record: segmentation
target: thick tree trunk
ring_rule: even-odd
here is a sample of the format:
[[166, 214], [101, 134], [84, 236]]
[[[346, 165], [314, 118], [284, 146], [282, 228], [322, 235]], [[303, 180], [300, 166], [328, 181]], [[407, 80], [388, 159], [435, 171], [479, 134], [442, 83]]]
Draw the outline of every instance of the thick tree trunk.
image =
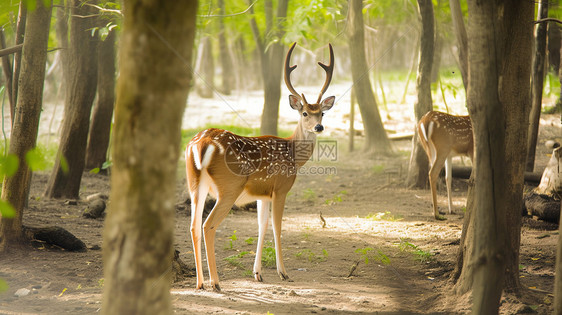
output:
[[0, 251], [5, 251], [10, 247], [21, 242], [23, 238], [22, 227], [23, 210], [29, 195], [29, 184], [31, 177], [31, 171], [25, 161], [25, 154], [36, 146], [40, 114], [41, 110], [47, 51], [51, 13], [51, 3], [47, 2], [47, 8], [44, 1], [39, 1], [36, 9], [30, 12], [26, 23], [28, 32], [24, 40], [23, 52], [21, 65], [18, 103], [11, 135], [9, 153], [17, 156], [19, 160], [19, 166], [17, 171], [13, 176], [4, 178], [2, 189], [2, 199], [10, 202], [17, 212], [14, 218], [0, 218]]
[[[418, 6], [421, 19], [420, 54], [418, 69], [416, 90], [418, 97], [417, 101], [414, 105], [416, 121], [419, 121], [423, 115], [432, 110], [431, 83], [431, 76], [433, 67], [434, 41], [435, 36], [434, 25], [434, 18], [433, 5], [431, 0], [418, 0]], [[416, 133], [412, 141], [412, 152], [410, 158], [409, 168], [406, 183], [409, 187], [425, 188], [427, 184], [429, 168], [427, 156], [419, 141], [419, 135]]]
[[[547, 29], [548, 23], [538, 23], [535, 32], [535, 47], [532, 71], [531, 85], [532, 105], [530, 113], [527, 149], [527, 154], [526, 171], [532, 172], [534, 168], [536, 147], [537, 145], [540, 117], [542, 106], [542, 100], [543, 84], [545, 72]], [[548, 0], [541, 0], [538, 7], [537, 20], [543, 19], [548, 17]]]
[[179, 154], [181, 122], [191, 78], [190, 64], [195, 31], [196, 1], [126, 0], [124, 4], [124, 17], [120, 56], [120, 73], [117, 86], [117, 98], [115, 114], [111, 202], [105, 226], [103, 250], [105, 283], [102, 308], [102, 314], [169, 314], [173, 313], [169, 290], [172, 273], [174, 214], [174, 195]]
[[457, 41], [459, 58], [459, 65], [463, 83], [465, 90], [468, 88], [468, 42], [466, 30], [459, 0], [449, 0], [450, 7], [454, 30]]
[[95, 16], [97, 12], [91, 7], [86, 5], [80, 0], [72, 0], [71, 7], [70, 44], [68, 57], [69, 69], [65, 101], [65, 111], [60, 144], [55, 163], [45, 195], [50, 198], [66, 198], [77, 199], [79, 195], [80, 184], [85, 165], [85, 158], [90, 116], [97, 83], [97, 56], [98, 36], [91, 36], [91, 30], [97, 25]]
[[115, 99], [115, 43], [117, 35], [115, 30], [111, 30], [105, 40], [99, 43], [98, 60], [98, 76], [97, 85], [98, 93], [97, 102], [93, 110], [86, 155], [86, 169], [102, 168], [103, 163], [107, 161], [107, 152], [109, 145], [112, 118]]
[[468, 199], [470, 221], [465, 223], [465, 238], [460, 248], [464, 250], [463, 267], [457, 287], [463, 293], [472, 288], [474, 301], [473, 314], [486, 314], [497, 313], [502, 289], [517, 290], [519, 286], [518, 267], [524, 167], [526, 155], [527, 128], [519, 128], [527, 123], [530, 100], [529, 86], [532, 32], [527, 26], [532, 24], [533, 3], [523, 2], [515, 4], [469, 1], [469, 66], [470, 80], [467, 99], [473, 123], [476, 151], [474, 174], [475, 182]]
[[384, 128], [372, 89], [368, 74], [370, 69], [366, 61], [364, 37], [364, 30], [362, 10], [363, 9], [362, 0], [349, 0], [349, 19], [348, 30], [350, 53], [353, 82], [362, 119], [364, 125], [366, 138], [364, 150], [370, 152], [384, 154], [389, 154], [392, 150], [391, 145]]

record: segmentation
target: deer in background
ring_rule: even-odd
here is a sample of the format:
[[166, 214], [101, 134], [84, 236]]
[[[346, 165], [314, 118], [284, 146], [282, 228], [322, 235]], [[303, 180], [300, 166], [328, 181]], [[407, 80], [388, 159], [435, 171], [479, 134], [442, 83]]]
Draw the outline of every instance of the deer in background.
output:
[[261, 269], [261, 258], [265, 234], [271, 208], [276, 257], [277, 272], [283, 281], [289, 279], [282, 260], [281, 238], [281, 228], [286, 196], [295, 181], [298, 168], [305, 164], [312, 154], [317, 134], [323, 131], [322, 115], [334, 105], [335, 97], [331, 96], [321, 100], [331, 81], [334, 65], [333, 47], [329, 44], [330, 56], [330, 65], [319, 63], [326, 73], [326, 79], [316, 103], [308, 103], [303, 94], [299, 95], [293, 87], [290, 80], [290, 74], [297, 66], [289, 66], [291, 55], [296, 43], [289, 49], [285, 60], [284, 79], [290, 92], [289, 105], [298, 112], [300, 118], [293, 134], [287, 138], [272, 136], [248, 137], [240, 136], [222, 129], [208, 129], [200, 132], [188, 143], [186, 150], [186, 161], [188, 188], [191, 199], [191, 231], [197, 274], [197, 289], [204, 289], [204, 282], [201, 251], [201, 231], [203, 208], [206, 197], [210, 191], [216, 198], [216, 203], [203, 225], [203, 229], [210, 283], [213, 290], [220, 291], [215, 254], [215, 236], [217, 228], [227, 215], [234, 203], [243, 204], [257, 199], [257, 212], [259, 227], [259, 234], [253, 273], [257, 281], [263, 281]]
[[420, 141], [428, 157], [430, 165], [429, 178], [434, 214], [435, 218], [439, 220], [445, 219], [438, 212], [436, 192], [436, 182], [441, 171], [444, 165], [446, 170], [446, 181], [448, 200], [449, 214], [452, 214], [451, 184], [452, 184], [452, 157], [458, 155], [467, 155], [472, 161], [474, 152], [472, 125], [469, 116], [456, 116], [436, 111], [430, 111], [423, 116], [420, 120], [417, 127]]

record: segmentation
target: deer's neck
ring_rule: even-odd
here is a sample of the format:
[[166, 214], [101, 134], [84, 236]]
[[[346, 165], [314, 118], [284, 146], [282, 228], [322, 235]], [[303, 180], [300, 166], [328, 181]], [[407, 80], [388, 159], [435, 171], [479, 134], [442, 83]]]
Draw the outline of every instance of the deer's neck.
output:
[[313, 132], [309, 132], [305, 131], [300, 121], [299, 122], [293, 134], [286, 140], [293, 142], [294, 154], [297, 158], [297, 164], [299, 167], [305, 164], [308, 159], [312, 156], [314, 148], [316, 141], [316, 134]]

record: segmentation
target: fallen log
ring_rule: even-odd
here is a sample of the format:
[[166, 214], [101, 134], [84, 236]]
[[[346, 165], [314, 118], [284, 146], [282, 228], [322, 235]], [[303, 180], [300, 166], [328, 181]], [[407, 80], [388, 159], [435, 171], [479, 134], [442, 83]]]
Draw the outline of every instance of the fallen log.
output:
[[[471, 166], [460, 166], [454, 165], [452, 168], [452, 176], [456, 178], [467, 179], [469, 179], [471, 174], [472, 168]], [[541, 179], [542, 173], [536, 172], [525, 172], [524, 178], [526, 183], [538, 185]]]
[[561, 161], [562, 151], [560, 147], [553, 149], [553, 153], [541, 177], [539, 185], [524, 196], [525, 206], [528, 214], [549, 222], [558, 223], [560, 218], [560, 197], [562, 193], [562, 183], [560, 163]]
[[36, 240], [44, 242], [50, 245], [53, 245], [69, 251], [82, 252], [86, 251], [87, 248], [83, 241], [82, 241], [75, 236], [64, 228], [55, 226], [47, 227], [33, 227], [23, 226], [24, 232], [27, 237], [32, 240]]

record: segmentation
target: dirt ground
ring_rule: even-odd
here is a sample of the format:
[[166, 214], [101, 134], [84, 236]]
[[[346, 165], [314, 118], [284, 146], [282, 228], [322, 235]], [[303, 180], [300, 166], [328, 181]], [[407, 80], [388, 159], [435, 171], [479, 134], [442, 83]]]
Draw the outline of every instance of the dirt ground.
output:
[[[173, 305], [177, 314], [309, 314], [371, 313], [384, 314], [469, 314], [470, 297], [455, 295], [449, 282], [457, 251], [462, 228], [463, 210], [466, 199], [466, 181], [454, 180], [454, 214], [446, 214], [447, 221], [434, 221], [429, 190], [411, 190], [404, 187], [410, 141], [394, 142], [397, 155], [389, 157], [370, 157], [357, 153], [348, 153], [345, 141], [338, 141], [336, 162], [328, 156], [318, 157], [307, 165], [324, 174], [304, 174], [299, 177], [288, 198], [284, 217], [282, 238], [284, 259], [291, 282], [279, 280], [274, 266], [264, 268], [264, 283], [255, 282], [251, 274], [257, 236], [257, 219], [254, 211], [236, 211], [229, 215], [217, 231], [217, 255], [222, 292], [195, 291], [195, 277], [187, 277], [172, 285]], [[41, 198], [49, 173], [36, 173], [33, 178], [31, 198], [24, 216], [24, 224], [31, 226], [59, 226], [67, 229], [85, 242], [89, 249], [85, 252], [68, 252], [36, 242], [24, 250], [0, 258], [0, 278], [8, 283], [10, 289], [0, 294], [0, 314], [85, 314], [100, 312], [103, 277], [101, 252], [103, 219], [84, 219], [81, 214], [87, 206], [86, 197], [96, 193], [109, 194], [109, 176], [85, 174], [82, 183], [81, 198], [74, 206], [64, 201]], [[520, 271], [523, 290], [519, 296], [505, 295], [502, 299], [501, 314], [528, 313], [549, 314], [552, 310], [555, 255], [555, 246], [558, 239], [557, 225], [524, 217], [522, 232]], [[177, 185], [175, 247], [180, 253], [180, 258], [190, 266], [194, 266], [189, 229], [189, 209], [181, 204], [185, 197], [185, 176], [180, 172]], [[550, 116], [544, 121], [539, 148], [537, 169], [542, 169], [548, 159], [548, 150], [542, 145], [546, 139], [561, 139], [559, 116]], [[438, 202], [442, 209], [446, 209], [446, 193], [442, 184]], [[28, 296], [16, 297], [15, 292], [23, 287], [32, 291]], [[266, 247], [272, 246], [273, 235], [269, 228]]]

